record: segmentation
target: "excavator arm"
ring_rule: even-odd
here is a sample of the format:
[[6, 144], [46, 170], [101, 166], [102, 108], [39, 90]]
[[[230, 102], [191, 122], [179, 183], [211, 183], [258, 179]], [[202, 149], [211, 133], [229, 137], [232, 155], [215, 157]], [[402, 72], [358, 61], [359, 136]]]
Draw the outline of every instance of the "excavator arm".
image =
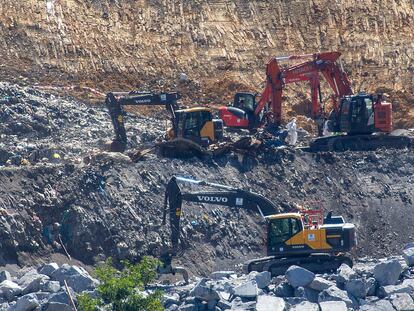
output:
[[[282, 111], [282, 97], [283, 87], [287, 84], [305, 81], [309, 81], [311, 86], [312, 100], [312, 117], [319, 118], [323, 113], [321, 105], [318, 101], [318, 93], [320, 98], [320, 72], [334, 92], [334, 109], [338, 110], [338, 99], [343, 96], [352, 94], [350, 83], [346, 75], [336, 62], [341, 54], [338, 52], [328, 52], [326, 53], [321, 53], [293, 56], [272, 58], [268, 63], [266, 69], [266, 85], [255, 111], [256, 115], [260, 113], [268, 103], [270, 105], [272, 122], [278, 125], [281, 123]], [[279, 61], [304, 59], [306, 58], [312, 58], [312, 60], [290, 67], [283, 69], [279, 66]]]
[[174, 122], [175, 118], [174, 113], [178, 108], [177, 102], [180, 97], [179, 93], [160, 93], [158, 94], [150, 92], [139, 92], [133, 91], [131, 92], [111, 92], [107, 94], [105, 102], [114, 128], [115, 136], [111, 146], [111, 150], [116, 151], [125, 151], [127, 144], [127, 137], [124, 122], [124, 111], [123, 106], [127, 105], [140, 106], [160, 106], [164, 105], [168, 111], [172, 114], [172, 119]]

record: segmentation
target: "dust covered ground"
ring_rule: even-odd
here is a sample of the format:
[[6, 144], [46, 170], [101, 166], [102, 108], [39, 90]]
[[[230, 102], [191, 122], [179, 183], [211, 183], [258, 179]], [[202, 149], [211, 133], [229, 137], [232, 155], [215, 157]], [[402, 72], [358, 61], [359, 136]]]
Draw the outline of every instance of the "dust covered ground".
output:
[[[112, 138], [112, 128], [109, 117], [101, 107], [91, 107], [71, 98], [64, 98], [3, 82], [0, 86], [0, 239], [1, 264], [31, 265], [40, 261], [47, 261], [54, 254], [64, 254], [63, 244], [74, 259], [90, 265], [107, 258], [138, 260], [143, 255], [157, 255], [169, 243], [168, 228], [161, 227], [161, 221], [165, 184], [173, 174], [189, 176], [252, 190], [268, 197], [278, 205], [281, 211], [288, 211], [299, 205], [322, 207], [342, 215], [357, 226], [358, 244], [353, 256], [386, 256], [400, 249], [402, 245], [414, 239], [414, 214], [414, 154], [413, 150], [380, 150], [373, 152], [355, 152], [311, 154], [291, 149], [273, 149], [242, 162], [237, 154], [231, 153], [215, 158], [168, 159], [153, 153], [135, 164], [126, 155], [102, 153], [103, 143]], [[181, 252], [177, 261], [195, 274], [201, 275], [220, 268], [232, 268], [246, 259], [263, 255], [263, 231], [258, 216], [254, 213], [206, 205], [185, 205], [184, 209]], [[156, 118], [129, 116], [127, 120], [131, 147], [151, 142], [163, 135], [165, 123]]]

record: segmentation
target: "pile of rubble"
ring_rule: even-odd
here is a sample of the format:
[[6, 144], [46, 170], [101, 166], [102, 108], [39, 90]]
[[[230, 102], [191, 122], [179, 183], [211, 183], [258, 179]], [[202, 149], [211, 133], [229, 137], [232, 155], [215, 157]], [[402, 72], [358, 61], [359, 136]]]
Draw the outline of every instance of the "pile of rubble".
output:
[[64, 264], [61, 266], [55, 263], [42, 265], [39, 269], [22, 269], [16, 276], [12, 277], [9, 272], [5, 271], [0, 272], [0, 310], [4, 311], [8, 310], [13, 311], [30, 311], [34, 310], [51, 311], [72, 311], [77, 298], [77, 293], [86, 292], [93, 294], [98, 282], [98, 281], [91, 277], [87, 271], [81, 267]]
[[[297, 266], [291, 266], [284, 275], [272, 278], [269, 272], [252, 272], [248, 275], [230, 271], [217, 271], [212, 273], [209, 278], [195, 278], [195, 282], [185, 285], [181, 282], [172, 285], [160, 284], [150, 284], [143, 294], [150, 293], [156, 289], [164, 292], [162, 301], [166, 311], [220, 311], [229, 310], [250, 311], [343, 311], [350, 310], [373, 311], [403, 311], [414, 310], [414, 242], [405, 246], [402, 255], [380, 259], [365, 258], [357, 261], [352, 269], [344, 263], [335, 273], [317, 274]], [[99, 281], [95, 279], [84, 269], [75, 265], [50, 263], [35, 269], [24, 268], [12, 277], [8, 271], [0, 271], [0, 310], [21, 311], [41, 310], [46, 311], [70, 311], [77, 302], [78, 294], [83, 293], [96, 297]]]
[[238, 275], [233, 271], [220, 271], [212, 273], [209, 278], [203, 278], [187, 286], [179, 286], [165, 289], [164, 302], [166, 309], [170, 311], [227, 310], [289, 311], [340, 311], [353, 310], [376, 311], [393, 311], [414, 310], [414, 244], [408, 244], [401, 257], [390, 257], [378, 260], [366, 258], [358, 261], [352, 269], [344, 263], [336, 273], [319, 275], [297, 266], [292, 266], [286, 271], [285, 275], [272, 278], [269, 272], [252, 272], [247, 275]]

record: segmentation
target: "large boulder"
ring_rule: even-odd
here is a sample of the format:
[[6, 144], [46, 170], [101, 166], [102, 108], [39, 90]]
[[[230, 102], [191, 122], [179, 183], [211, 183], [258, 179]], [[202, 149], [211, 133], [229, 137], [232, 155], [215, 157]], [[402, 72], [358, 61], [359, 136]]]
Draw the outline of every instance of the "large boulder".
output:
[[29, 278], [25, 281], [33, 280], [29, 283], [24, 283], [20, 286], [24, 286], [24, 284], [28, 284], [24, 287], [23, 292], [23, 294], [26, 294], [36, 292], [41, 290], [49, 281], [49, 277], [45, 275], [39, 274], [37, 275], [35, 275], [30, 278]]
[[284, 281], [275, 287], [274, 292], [276, 296], [281, 297], [293, 297], [294, 295], [294, 288], [286, 281]]
[[232, 294], [235, 296], [247, 298], [255, 298], [258, 294], [258, 289], [256, 281], [252, 280], [250, 280], [238, 286], [233, 289]]
[[17, 282], [22, 288], [26, 288], [29, 284], [33, 283], [32, 286], [34, 286], [34, 281], [38, 283], [47, 281], [48, 279], [49, 281], [49, 277], [43, 274], [39, 274], [36, 269], [32, 269], [25, 273], [22, 277], [17, 280]]
[[395, 285], [399, 278], [402, 271], [402, 267], [400, 263], [397, 259], [392, 259], [384, 262], [378, 263], [374, 268], [374, 276], [375, 278], [378, 282], [380, 286], [393, 285]]
[[216, 300], [216, 301], [220, 300], [220, 297], [217, 291], [206, 285], [206, 279], [201, 279], [196, 285], [189, 293], [189, 295], [197, 298], [201, 300], [207, 301]]
[[354, 307], [354, 302], [349, 296], [347, 292], [336, 287], [337, 286], [333, 286], [321, 292], [318, 297], [318, 301], [319, 303], [327, 301], [341, 301], [345, 302], [348, 308]]
[[395, 311], [395, 310], [391, 303], [387, 300], [378, 300], [378, 301], [361, 306], [359, 310], [362, 311]]
[[55, 272], [58, 268], [59, 270], [59, 265], [56, 263], [49, 263], [44, 265], [38, 270], [39, 272], [40, 273], [48, 276], [51, 277], [54, 271]]
[[378, 290], [378, 297], [383, 298], [387, 297], [393, 294], [402, 293], [409, 293], [413, 291], [411, 287], [407, 285], [401, 284], [399, 285], [393, 285], [381, 286]]
[[305, 301], [291, 307], [289, 310], [290, 311], [319, 311], [319, 307], [317, 303], [313, 303], [306, 301]]
[[260, 289], [266, 288], [270, 283], [271, 281], [271, 273], [267, 271], [259, 272], [253, 271], [249, 274], [248, 279], [253, 280], [255, 280], [257, 284], [257, 287]]
[[308, 270], [298, 266], [292, 265], [294, 266], [289, 267], [285, 274], [286, 278], [290, 284], [294, 287], [306, 286], [310, 284], [314, 279], [316, 275], [312, 272]]
[[320, 309], [322, 311], [347, 311], [348, 309], [348, 308], [345, 302], [341, 301], [324, 301], [326, 302], [321, 302], [319, 303]]
[[322, 291], [330, 287], [335, 285], [334, 283], [323, 278], [318, 276], [317, 275], [314, 279], [308, 286], [310, 288], [317, 291]]
[[414, 266], [414, 246], [403, 250], [403, 257], [408, 266]]
[[337, 271], [338, 273], [336, 280], [337, 280], [338, 285], [343, 285], [351, 279], [356, 278], [357, 278], [357, 273], [351, 268], [346, 264], [342, 264], [338, 269]]
[[367, 290], [366, 287], [366, 282], [363, 281], [365, 280], [359, 279], [351, 279], [345, 283], [345, 289], [348, 293], [356, 298], [365, 298]]
[[59, 281], [62, 286], [64, 285], [64, 280], [66, 280], [68, 286], [78, 293], [86, 290], [90, 290], [96, 287], [98, 283], [97, 279], [92, 278], [86, 270], [80, 267], [76, 266], [72, 266], [65, 264], [59, 268], [52, 273], [51, 278], [54, 280]]
[[35, 294], [29, 294], [19, 298], [16, 303], [11, 309], [11, 311], [31, 311], [35, 309], [40, 306], [39, 302]]
[[285, 311], [287, 307], [285, 301], [281, 298], [270, 296], [264, 295], [262, 295], [258, 297], [256, 306], [256, 310], [259, 311]]
[[395, 294], [390, 297], [391, 302], [394, 308], [398, 311], [405, 311], [414, 310], [414, 302], [411, 296], [407, 293], [398, 293], [400, 294]]
[[12, 281], [8, 280], [6, 280], [0, 283], [0, 296], [8, 301], [12, 301], [14, 298], [22, 293], [22, 288], [17, 284]]

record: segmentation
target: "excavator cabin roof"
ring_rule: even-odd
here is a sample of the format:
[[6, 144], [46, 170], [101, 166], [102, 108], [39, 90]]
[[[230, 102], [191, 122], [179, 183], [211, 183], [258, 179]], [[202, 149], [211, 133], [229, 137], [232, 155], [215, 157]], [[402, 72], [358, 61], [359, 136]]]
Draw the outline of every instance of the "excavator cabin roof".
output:
[[189, 108], [176, 110], [176, 112], [197, 112], [206, 111], [211, 112], [211, 109], [207, 107], [193, 107]]
[[266, 216], [265, 218], [270, 220], [277, 219], [291, 218], [295, 218], [300, 219], [302, 217], [300, 213], [280, 213], [282, 214], [277, 214]]

